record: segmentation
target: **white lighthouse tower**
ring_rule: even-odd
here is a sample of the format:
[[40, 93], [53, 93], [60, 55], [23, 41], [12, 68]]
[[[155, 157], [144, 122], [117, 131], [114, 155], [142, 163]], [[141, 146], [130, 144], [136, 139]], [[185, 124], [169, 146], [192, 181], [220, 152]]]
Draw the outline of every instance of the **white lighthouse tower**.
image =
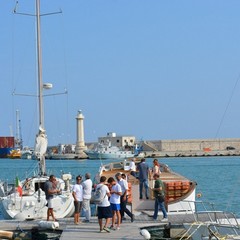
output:
[[77, 158], [87, 158], [87, 155], [83, 152], [88, 148], [85, 146], [84, 137], [84, 127], [83, 120], [84, 122], [84, 117], [81, 110], [79, 110], [77, 116], [76, 115], [77, 125], [77, 140], [76, 145], [75, 152], [77, 156]]

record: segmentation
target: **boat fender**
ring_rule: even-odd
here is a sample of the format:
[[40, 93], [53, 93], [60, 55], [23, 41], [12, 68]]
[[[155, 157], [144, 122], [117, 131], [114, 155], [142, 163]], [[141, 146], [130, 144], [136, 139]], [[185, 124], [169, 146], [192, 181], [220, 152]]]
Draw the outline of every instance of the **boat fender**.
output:
[[148, 240], [151, 239], [151, 236], [148, 230], [144, 229], [143, 228], [140, 232], [140, 236], [141, 234], [144, 238], [144, 239]]
[[44, 221], [40, 221], [38, 225], [39, 225], [40, 228], [49, 229], [58, 229], [59, 227], [59, 223], [57, 222]]
[[0, 230], [0, 238], [3, 239], [13, 239], [14, 233], [13, 232]]

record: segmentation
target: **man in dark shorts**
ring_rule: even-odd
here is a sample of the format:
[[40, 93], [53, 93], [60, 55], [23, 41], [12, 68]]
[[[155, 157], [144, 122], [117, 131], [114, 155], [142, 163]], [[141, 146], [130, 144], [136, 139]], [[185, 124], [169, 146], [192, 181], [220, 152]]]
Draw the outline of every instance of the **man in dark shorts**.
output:
[[82, 207], [83, 195], [83, 189], [81, 183], [82, 178], [79, 174], [76, 178], [76, 183], [73, 187], [72, 189], [72, 193], [74, 200], [75, 211], [74, 214], [74, 223], [77, 225], [82, 222], [80, 220], [80, 215]]
[[[100, 228], [100, 233], [106, 233], [106, 232], [110, 233], [110, 228], [109, 230], [108, 226], [112, 218], [112, 212], [109, 200], [108, 199], [110, 196], [111, 195], [108, 187], [106, 184], [106, 177], [104, 176], [103, 175], [100, 179], [100, 183], [97, 185], [96, 189], [101, 188], [101, 189], [102, 192], [105, 196], [102, 202], [97, 204], [98, 206], [98, 220]], [[103, 219], [107, 220], [106, 221], [103, 227]]]

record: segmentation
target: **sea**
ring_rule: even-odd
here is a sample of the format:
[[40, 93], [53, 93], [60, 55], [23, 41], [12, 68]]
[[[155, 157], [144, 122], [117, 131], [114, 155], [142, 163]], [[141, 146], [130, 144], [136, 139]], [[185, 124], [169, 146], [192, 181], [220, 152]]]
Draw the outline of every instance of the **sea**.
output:
[[[240, 217], [240, 156], [226, 157], [218, 156], [220, 157], [214, 157], [164, 158], [159, 158], [159, 162], [167, 164], [173, 171], [185, 176], [188, 178], [197, 182], [197, 189], [196, 194], [200, 197], [196, 199], [204, 202], [214, 204], [215, 209], [218, 210], [232, 212], [238, 217]], [[62, 173], [71, 173], [73, 177], [73, 182], [77, 175], [85, 175], [86, 172], [91, 173], [92, 180], [99, 170], [100, 166], [112, 162], [117, 162], [120, 160], [107, 159], [105, 160], [46, 160], [46, 167], [48, 175], [53, 174], [60, 177]], [[36, 160], [8, 159], [0, 159], [0, 180], [8, 181], [10, 183], [15, 181], [16, 175], [20, 179], [24, 179], [29, 176], [28, 173], [35, 170], [38, 163]], [[146, 162], [151, 168], [153, 159], [147, 157]], [[3, 218], [0, 212], [0, 220], [4, 219]]]

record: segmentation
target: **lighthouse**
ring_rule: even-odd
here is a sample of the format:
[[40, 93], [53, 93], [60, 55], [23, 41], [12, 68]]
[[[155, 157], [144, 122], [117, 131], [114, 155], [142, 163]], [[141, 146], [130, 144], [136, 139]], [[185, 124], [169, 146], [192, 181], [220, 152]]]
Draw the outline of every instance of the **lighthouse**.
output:
[[77, 115], [76, 117], [77, 125], [76, 123], [77, 129], [77, 140], [76, 145], [75, 152], [77, 156], [77, 158], [87, 158], [87, 155], [83, 152], [88, 148], [85, 146], [84, 137], [84, 125], [83, 120], [84, 122], [84, 117], [81, 110], [79, 110]]

